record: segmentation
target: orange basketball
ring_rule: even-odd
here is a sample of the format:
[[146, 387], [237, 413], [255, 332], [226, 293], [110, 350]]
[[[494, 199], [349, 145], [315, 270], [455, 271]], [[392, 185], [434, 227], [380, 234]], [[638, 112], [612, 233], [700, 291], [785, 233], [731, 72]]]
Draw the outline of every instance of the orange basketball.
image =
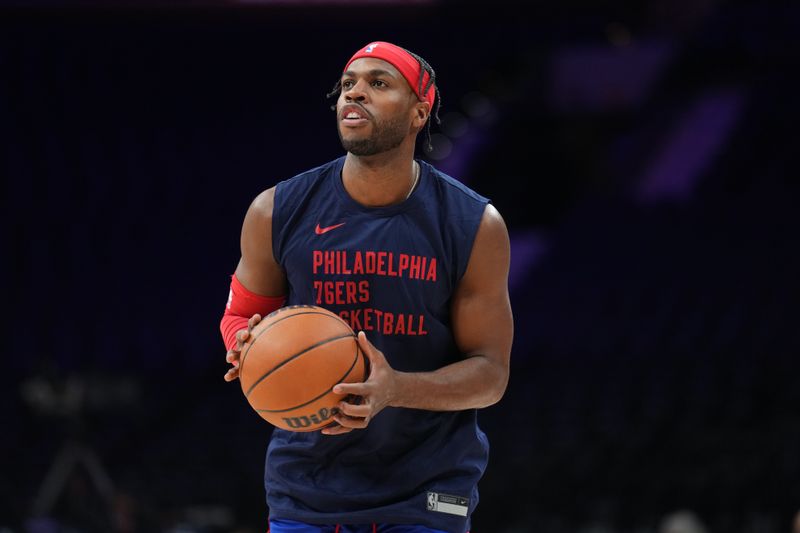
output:
[[338, 383], [363, 382], [367, 376], [367, 362], [357, 343], [356, 335], [350, 326], [337, 315], [321, 307], [300, 305], [281, 308], [268, 315], [252, 329], [250, 339], [242, 348], [239, 366], [239, 378], [243, 392], [252, 408], [263, 418], [276, 427], [290, 431], [303, 432], [314, 431], [334, 423], [332, 417], [337, 411], [337, 405], [346, 395], [332, 393], [332, 387]]

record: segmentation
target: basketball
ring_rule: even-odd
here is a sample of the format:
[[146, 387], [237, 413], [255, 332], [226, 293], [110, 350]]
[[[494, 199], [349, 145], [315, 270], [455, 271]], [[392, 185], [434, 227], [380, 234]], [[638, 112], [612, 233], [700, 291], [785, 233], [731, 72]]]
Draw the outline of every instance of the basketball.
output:
[[310, 432], [334, 424], [333, 415], [338, 412], [337, 405], [346, 395], [332, 393], [332, 387], [339, 383], [363, 382], [367, 376], [367, 362], [357, 343], [356, 334], [344, 320], [329, 310], [315, 306], [298, 305], [281, 308], [268, 315], [252, 329], [249, 340], [242, 348], [239, 366], [239, 380], [248, 403], [261, 417], [277, 428], [298, 432]]

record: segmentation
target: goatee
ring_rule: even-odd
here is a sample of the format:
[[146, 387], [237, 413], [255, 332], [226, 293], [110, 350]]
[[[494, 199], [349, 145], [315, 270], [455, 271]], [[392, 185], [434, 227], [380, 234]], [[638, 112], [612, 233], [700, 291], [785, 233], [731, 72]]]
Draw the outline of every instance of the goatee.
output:
[[341, 128], [337, 128], [342, 146], [346, 151], [358, 156], [369, 156], [378, 154], [395, 148], [401, 144], [405, 138], [408, 132], [408, 126], [400, 117], [394, 120], [383, 122], [373, 121], [374, 127], [374, 132], [372, 136], [368, 138], [358, 139], [345, 139], [342, 135]]

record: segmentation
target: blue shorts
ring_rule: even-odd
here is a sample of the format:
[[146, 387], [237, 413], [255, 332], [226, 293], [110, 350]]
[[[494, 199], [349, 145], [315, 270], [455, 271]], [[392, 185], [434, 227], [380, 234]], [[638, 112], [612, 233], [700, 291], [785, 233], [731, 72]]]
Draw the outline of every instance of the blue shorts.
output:
[[268, 533], [448, 533], [443, 531], [429, 528], [424, 526], [416, 525], [381, 525], [377, 524], [359, 525], [313, 525], [287, 520], [275, 519], [269, 521], [269, 526]]

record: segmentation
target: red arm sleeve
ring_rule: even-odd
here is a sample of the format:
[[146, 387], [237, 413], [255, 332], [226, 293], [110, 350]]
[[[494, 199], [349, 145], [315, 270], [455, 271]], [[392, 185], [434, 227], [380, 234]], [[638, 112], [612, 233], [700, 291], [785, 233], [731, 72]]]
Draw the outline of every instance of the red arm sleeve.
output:
[[236, 332], [242, 329], [247, 329], [249, 318], [258, 313], [263, 317], [280, 308], [285, 303], [285, 296], [275, 297], [262, 296], [251, 292], [242, 285], [235, 275], [232, 275], [228, 301], [220, 323], [220, 329], [226, 349], [231, 350], [236, 347]]

